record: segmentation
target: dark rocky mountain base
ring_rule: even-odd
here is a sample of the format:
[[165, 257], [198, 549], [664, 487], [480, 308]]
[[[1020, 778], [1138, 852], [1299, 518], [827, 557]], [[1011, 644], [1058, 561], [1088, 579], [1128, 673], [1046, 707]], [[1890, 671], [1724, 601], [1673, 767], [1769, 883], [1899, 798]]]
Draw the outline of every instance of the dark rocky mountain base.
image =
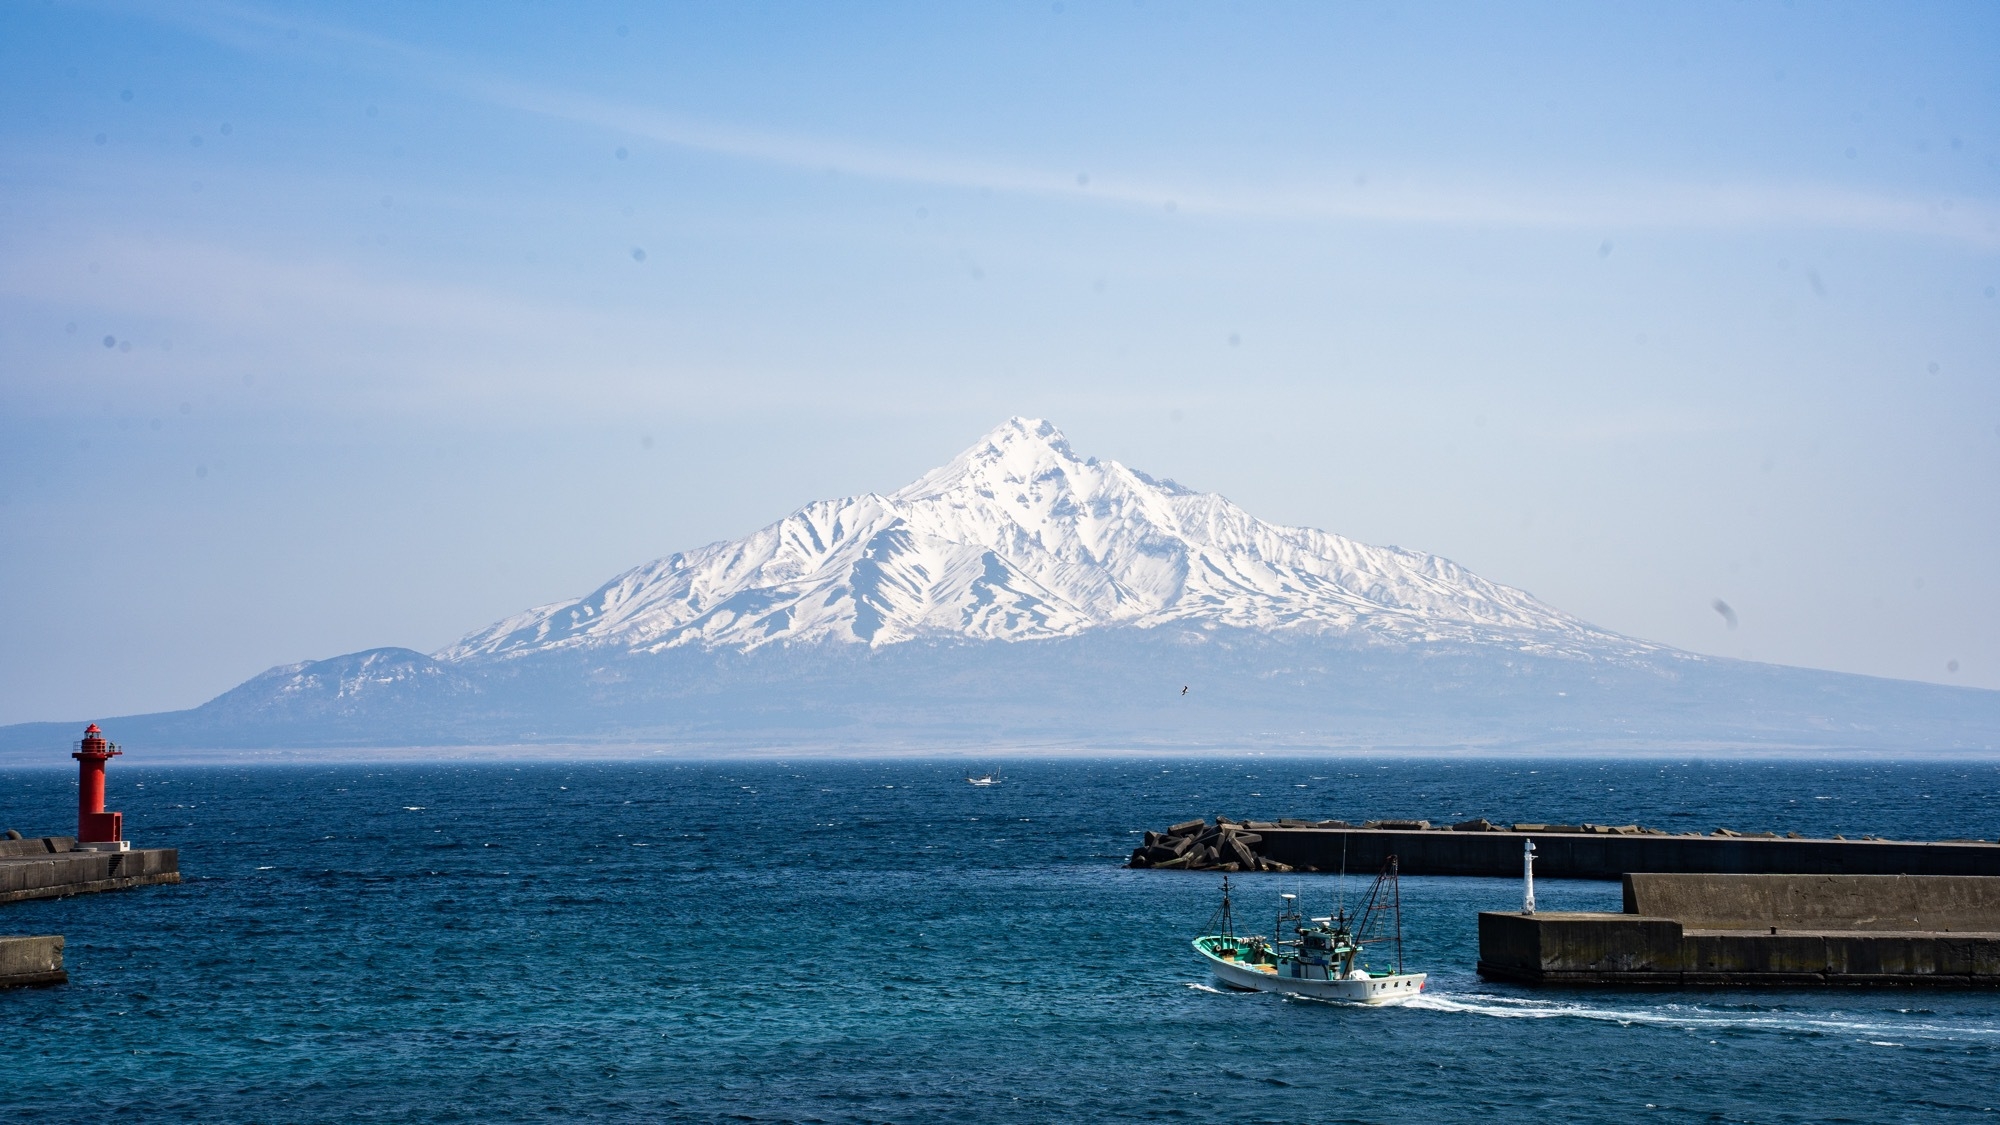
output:
[[1497, 650], [1476, 644], [1385, 646], [1322, 637], [1274, 637], [1242, 629], [1108, 629], [1049, 641], [915, 642], [872, 649], [852, 644], [776, 645], [745, 653], [687, 648], [657, 654], [567, 650], [485, 663], [447, 664], [408, 649], [382, 649], [272, 670], [193, 710], [110, 719], [79, 715], [74, 722], [0, 727], [0, 751], [17, 761], [66, 743], [87, 718], [111, 723], [122, 742], [164, 748], [632, 744], [690, 751], [776, 749], [832, 752], [972, 749], [1860, 749], [1913, 752], [2000, 750], [2000, 693], [1708, 658], [1670, 651], [1611, 661]]

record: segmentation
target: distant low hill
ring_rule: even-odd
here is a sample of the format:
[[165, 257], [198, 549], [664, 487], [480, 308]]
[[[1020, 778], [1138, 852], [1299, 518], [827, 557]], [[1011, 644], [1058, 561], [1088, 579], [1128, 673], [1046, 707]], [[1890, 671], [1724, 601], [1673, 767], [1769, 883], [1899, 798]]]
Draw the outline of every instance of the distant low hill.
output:
[[[940, 470], [893, 494], [815, 503], [744, 539], [671, 556], [618, 575], [590, 594], [500, 621], [435, 654], [384, 648], [271, 670], [190, 711], [98, 719], [127, 744], [189, 749], [587, 743], [707, 751], [789, 748], [802, 750], [1331, 748], [1654, 749], [1867, 749], [1923, 752], [2000, 750], [2000, 693], [1702, 657], [1604, 631], [1438, 557], [1260, 522], [1226, 500], [1076, 454], [1048, 423], [1014, 418]], [[0, 727], [6, 761], [36, 760], [75, 737], [75, 722]]]

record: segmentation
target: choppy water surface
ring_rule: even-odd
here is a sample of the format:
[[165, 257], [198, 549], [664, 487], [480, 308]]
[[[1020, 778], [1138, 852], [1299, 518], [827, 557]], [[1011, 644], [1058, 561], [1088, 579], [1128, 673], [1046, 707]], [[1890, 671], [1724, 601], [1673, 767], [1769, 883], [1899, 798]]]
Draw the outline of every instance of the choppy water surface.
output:
[[[1211, 988], [1185, 945], [1214, 907], [1216, 876], [1119, 869], [1137, 831], [1196, 815], [1537, 819], [1918, 837], [2000, 835], [2000, 768], [1992, 764], [1659, 763], [1238, 760], [1212, 763], [1136, 760], [1004, 763], [1000, 787], [968, 787], [962, 762], [146, 768], [118, 762], [112, 792], [135, 841], [181, 847], [185, 885], [0, 908], [0, 930], [67, 934], [70, 986], [0, 994], [0, 1119], [28, 1121], [1041, 1121], [1101, 1119], [1269, 1122], [1487, 1120], [1922, 1121], [1993, 1118], [2000, 1103], [2000, 995], [1939, 992], [1532, 992], [1477, 980], [1475, 911], [1518, 905], [1514, 880], [1406, 878], [1407, 960], [1431, 973], [1431, 991], [1413, 1008], [1361, 1009]], [[71, 774], [0, 773], [0, 820], [28, 830], [61, 830], [74, 803]], [[1332, 878], [1245, 876], [1241, 904], [1253, 920], [1290, 888], [1320, 910], [1335, 891]], [[1543, 882], [1543, 909], [1617, 909], [1614, 883]]]

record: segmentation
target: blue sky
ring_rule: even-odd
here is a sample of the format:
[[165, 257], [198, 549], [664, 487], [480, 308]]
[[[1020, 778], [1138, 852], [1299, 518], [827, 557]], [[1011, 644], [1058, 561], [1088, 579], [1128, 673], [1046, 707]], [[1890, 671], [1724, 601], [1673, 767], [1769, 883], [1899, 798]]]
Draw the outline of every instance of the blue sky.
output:
[[190, 706], [271, 665], [392, 643], [430, 650], [512, 611], [584, 592], [624, 566], [761, 526], [813, 498], [897, 487], [1013, 413], [1054, 419], [1080, 449], [1229, 496], [1262, 517], [1440, 553], [1606, 627], [1712, 654], [2000, 688], [2000, 84], [2000, 9], [1987, 4], [1233, 5], [1067, 1], [1059, 5], [6, 5], [0, 16], [0, 614], [0, 723]]

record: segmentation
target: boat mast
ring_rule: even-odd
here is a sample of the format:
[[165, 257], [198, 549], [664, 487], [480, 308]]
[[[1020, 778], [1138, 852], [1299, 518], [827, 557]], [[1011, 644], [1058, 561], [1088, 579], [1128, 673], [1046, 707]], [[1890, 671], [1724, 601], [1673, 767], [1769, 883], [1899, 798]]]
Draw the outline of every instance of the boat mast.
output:
[[[1402, 970], [1402, 937], [1400, 913], [1399, 862], [1397, 855], [1389, 855], [1357, 913], [1353, 942], [1357, 948], [1371, 943], [1393, 941], [1398, 975]], [[1392, 919], [1384, 918], [1384, 914], [1393, 915]]]
[[1347, 850], [1348, 838], [1347, 833], [1342, 833], [1342, 851], [1340, 868], [1337, 883], [1337, 899], [1335, 917], [1337, 926], [1344, 929], [1346, 925], [1346, 917], [1344, 909], [1344, 891], [1347, 868]]
[[1400, 905], [1400, 885], [1397, 860], [1393, 855], [1390, 859], [1390, 872], [1391, 888], [1394, 905], [1395, 929], [1396, 971], [1399, 976], [1403, 974], [1403, 946]]

